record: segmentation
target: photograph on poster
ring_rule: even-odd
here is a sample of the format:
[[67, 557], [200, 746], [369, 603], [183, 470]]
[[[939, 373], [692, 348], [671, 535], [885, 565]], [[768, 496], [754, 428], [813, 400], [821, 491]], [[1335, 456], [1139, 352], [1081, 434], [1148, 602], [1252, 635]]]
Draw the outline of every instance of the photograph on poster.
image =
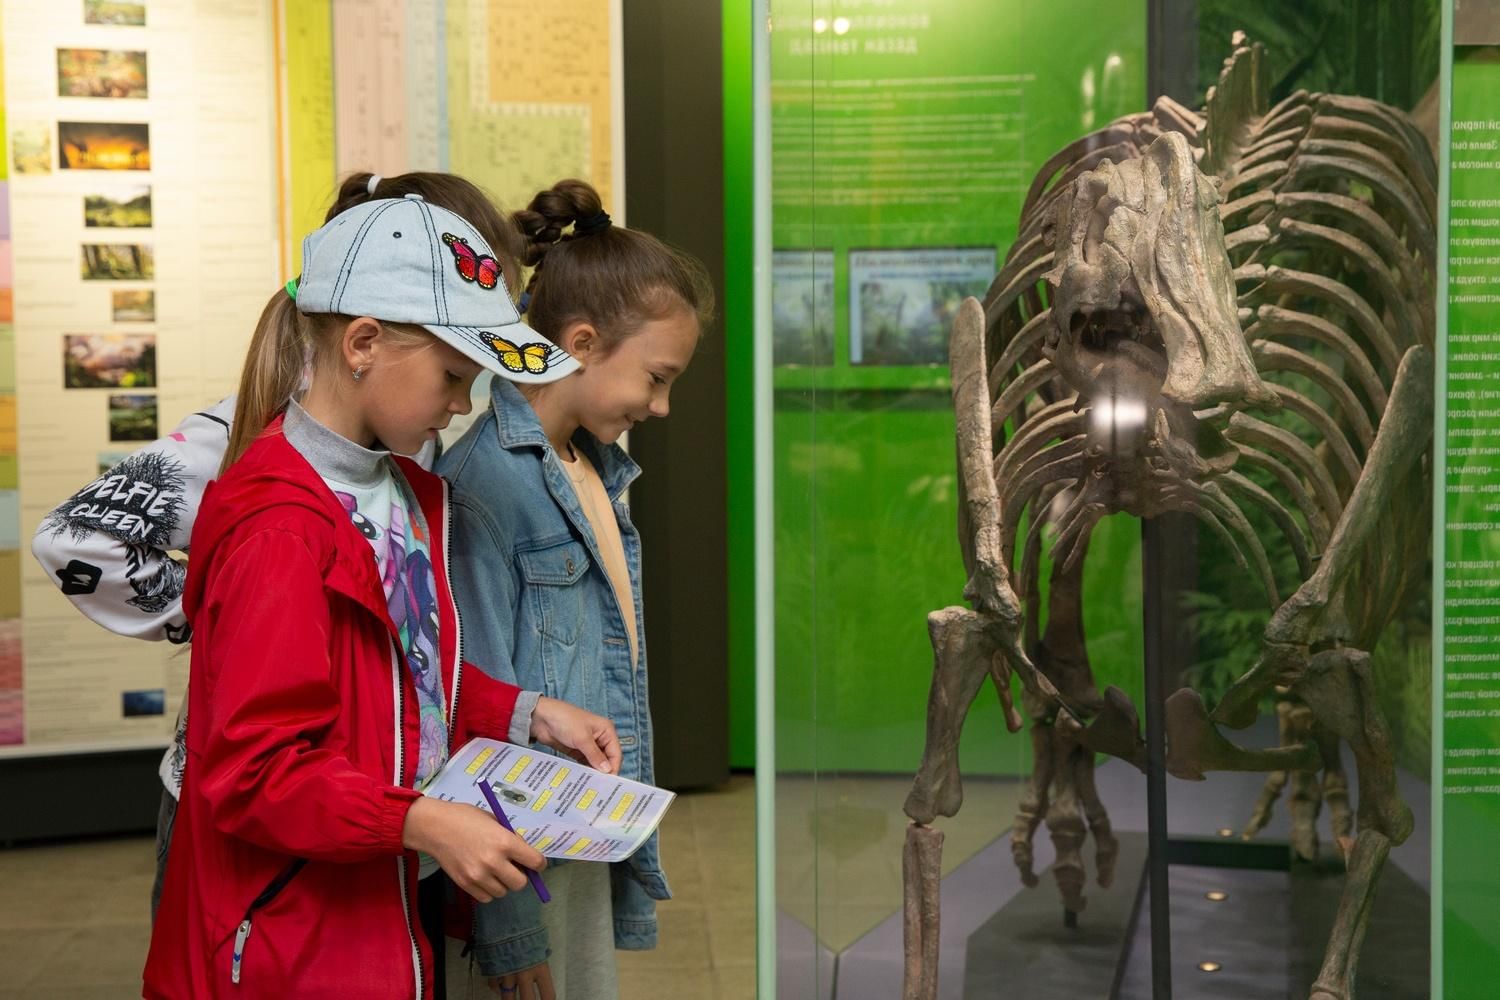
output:
[[152, 224], [152, 188], [148, 185], [135, 185], [105, 192], [89, 193], [84, 195], [84, 218], [86, 228], [149, 228]]
[[165, 714], [165, 690], [159, 689], [128, 691], [122, 692], [122, 713], [124, 717], [160, 716]]
[[146, 2], [139, 0], [135, 2], [125, 2], [125, 0], [84, 0], [84, 23], [123, 26], [143, 26], [146, 22]]
[[150, 154], [149, 125], [143, 123], [72, 122], [60, 121], [57, 126], [61, 170], [149, 170], [151, 165]]
[[64, 388], [147, 388], [156, 386], [156, 338], [154, 334], [68, 334], [63, 337]]
[[22, 699], [24, 693], [19, 689], [0, 689], [0, 745], [6, 746], [19, 745], [23, 740], [24, 735]]
[[996, 273], [997, 251], [992, 247], [977, 248], [862, 250], [850, 253], [850, 363], [858, 365], [886, 366], [946, 364], [951, 322], [965, 296], [983, 296]]
[[148, 97], [147, 56], [145, 51], [59, 48], [57, 54], [58, 97], [122, 99], [144, 99]]
[[114, 322], [151, 322], [155, 321], [154, 290], [118, 290], [112, 292], [112, 317]]
[[97, 453], [96, 460], [97, 475], [102, 477], [130, 456], [133, 452], [122, 450], [110, 450]]
[[832, 364], [834, 316], [833, 295], [834, 255], [832, 250], [775, 250], [773, 254], [772, 279], [772, 303], [773, 362], [778, 366]]
[[14, 172], [19, 175], [35, 175], [52, 173], [51, 124], [43, 122], [16, 123], [12, 128], [10, 139]]
[[109, 440], [113, 442], [155, 440], [157, 436], [158, 418], [157, 399], [153, 394], [111, 394], [108, 398], [108, 416]]
[[154, 277], [154, 255], [152, 246], [139, 244], [82, 244], [81, 277], [85, 280], [146, 280]]

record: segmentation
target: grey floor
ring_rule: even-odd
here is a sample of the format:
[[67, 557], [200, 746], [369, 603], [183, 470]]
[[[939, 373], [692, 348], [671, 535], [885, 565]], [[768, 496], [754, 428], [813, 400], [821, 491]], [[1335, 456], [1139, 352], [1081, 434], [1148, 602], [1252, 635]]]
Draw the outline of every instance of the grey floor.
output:
[[[0, 1000], [116, 1000], [140, 996], [140, 976], [149, 936], [148, 899], [154, 867], [151, 837], [130, 837], [0, 850]], [[664, 820], [662, 835], [664, 863], [676, 897], [659, 908], [661, 947], [650, 953], [620, 953], [622, 1000], [750, 1000], [755, 994], [754, 806], [752, 778], [736, 777], [722, 789], [682, 795]]]

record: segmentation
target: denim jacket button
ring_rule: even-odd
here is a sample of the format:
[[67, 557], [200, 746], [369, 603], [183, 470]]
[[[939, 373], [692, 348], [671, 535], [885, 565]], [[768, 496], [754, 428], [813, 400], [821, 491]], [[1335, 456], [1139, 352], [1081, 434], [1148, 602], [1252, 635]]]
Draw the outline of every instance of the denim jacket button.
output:
[[567, 558], [565, 561], [565, 571], [570, 575], [575, 571], [575, 564], [573, 558]]

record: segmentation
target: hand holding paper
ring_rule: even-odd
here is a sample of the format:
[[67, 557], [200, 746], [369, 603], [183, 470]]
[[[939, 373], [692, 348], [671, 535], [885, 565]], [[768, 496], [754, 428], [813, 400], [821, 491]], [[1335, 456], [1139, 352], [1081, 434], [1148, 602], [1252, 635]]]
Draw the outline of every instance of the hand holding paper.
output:
[[478, 738], [461, 747], [424, 791], [428, 797], [486, 808], [490, 794], [508, 817], [517, 836], [547, 857], [609, 862], [627, 860], [653, 833], [675, 797], [674, 793], [599, 771], [551, 754], [495, 740]]
[[431, 855], [459, 887], [481, 903], [526, 888], [529, 872], [545, 866], [545, 860], [532, 848], [501, 828], [485, 810], [454, 802], [420, 798], [411, 803], [403, 827], [403, 846]]
[[532, 717], [532, 734], [536, 740], [606, 774], [618, 774], [621, 758], [620, 746], [613, 722], [563, 701], [542, 696], [538, 701]]

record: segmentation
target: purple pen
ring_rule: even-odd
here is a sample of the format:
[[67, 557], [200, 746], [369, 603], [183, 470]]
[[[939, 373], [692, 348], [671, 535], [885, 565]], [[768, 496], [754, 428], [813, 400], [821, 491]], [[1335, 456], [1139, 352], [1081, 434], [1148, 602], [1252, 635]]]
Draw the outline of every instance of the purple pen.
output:
[[[514, 828], [501, 807], [488, 781], [481, 780], [478, 785], [498, 822], [507, 830], [514, 833]], [[550, 902], [550, 895], [539, 874], [530, 868], [526, 869], [529, 881], [541, 902], [545, 903]]]

